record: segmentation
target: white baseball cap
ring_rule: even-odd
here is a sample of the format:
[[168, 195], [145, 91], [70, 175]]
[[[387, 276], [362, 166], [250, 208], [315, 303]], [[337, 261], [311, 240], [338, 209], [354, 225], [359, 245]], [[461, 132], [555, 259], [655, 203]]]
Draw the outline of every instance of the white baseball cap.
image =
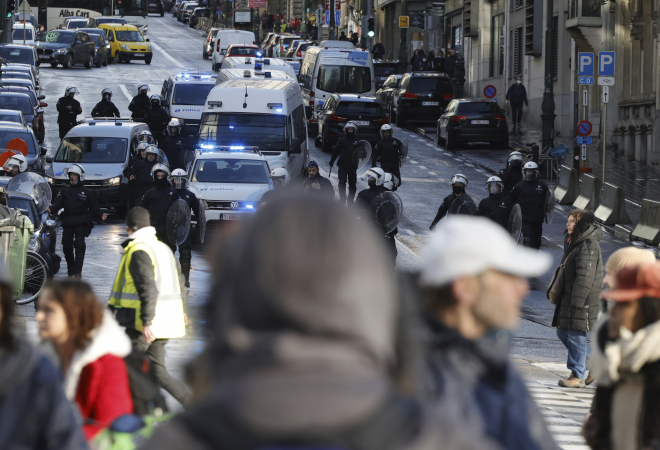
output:
[[444, 218], [434, 231], [422, 252], [421, 259], [421, 286], [443, 286], [461, 277], [478, 275], [490, 269], [523, 277], [534, 277], [545, 273], [550, 267], [553, 259], [549, 254], [519, 246], [501, 226], [486, 218], [462, 215], [458, 215]]

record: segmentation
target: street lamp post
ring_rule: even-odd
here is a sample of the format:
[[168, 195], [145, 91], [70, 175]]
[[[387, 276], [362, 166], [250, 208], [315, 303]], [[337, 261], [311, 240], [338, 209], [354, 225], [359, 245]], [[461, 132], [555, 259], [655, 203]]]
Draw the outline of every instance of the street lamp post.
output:
[[[408, 28], [400, 28], [400, 36], [399, 59], [399, 65], [407, 67], [408, 63], [407, 44], [407, 36]], [[401, 9], [400, 16], [407, 16], [407, 0], [401, 0]]]
[[542, 104], [542, 149], [552, 145], [552, 141], [554, 132], [555, 106], [553, 89], [554, 57], [554, 35], [553, 6], [553, 0], [547, 0], [546, 46], [545, 53], [545, 87]]
[[307, 39], [308, 37], [307, 22], [307, 0], [303, 0], [302, 3], [302, 9], [301, 32], [301, 38], [303, 39]]

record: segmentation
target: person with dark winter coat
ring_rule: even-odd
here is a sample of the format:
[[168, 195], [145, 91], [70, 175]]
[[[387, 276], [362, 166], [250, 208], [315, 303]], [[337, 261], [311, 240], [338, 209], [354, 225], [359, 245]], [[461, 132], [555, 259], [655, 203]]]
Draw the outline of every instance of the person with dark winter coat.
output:
[[40, 337], [53, 354], [57, 355], [61, 370], [64, 375], [64, 391], [69, 400], [76, 403], [84, 423], [83, 430], [86, 440], [92, 440], [94, 436], [120, 416], [133, 413], [133, 406], [126, 364], [123, 358], [131, 354], [131, 344], [123, 329], [108, 310], [104, 309], [88, 284], [77, 280], [63, 280], [49, 284], [44, 288], [38, 301], [38, 309], [35, 316], [38, 324]]
[[142, 85], [138, 87], [138, 94], [132, 100], [128, 107], [128, 108], [132, 113], [131, 118], [135, 121], [144, 122], [145, 116], [147, 112], [151, 106], [150, 100], [147, 94], [149, 89], [148, 85]]
[[56, 104], [56, 108], [58, 112], [59, 137], [62, 140], [71, 128], [77, 125], [77, 116], [83, 112], [80, 104], [74, 97], [79, 91], [74, 87], [67, 87], [65, 91], [65, 96], [61, 97]]
[[172, 244], [167, 236], [167, 216], [169, 209], [175, 201], [179, 199], [178, 195], [171, 185], [168, 179], [169, 171], [165, 165], [157, 164], [152, 168], [153, 184], [154, 186], [145, 193], [139, 205], [145, 209], [150, 213], [151, 226], [155, 228], [157, 238], [171, 248], [174, 253], [176, 246]]
[[440, 72], [445, 72], [445, 59], [443, 51], [439, 51], [435, 59], [434, 64], [434, 70]]
[[453, 79], [455, 70], [457, 57], [456, 52], [453, 48], [450, 52], [450, 55], [446, 57], [444, 64], [445, 72], [451, 79], [452, 77]]
[[338, 142], [333, 148], [333, 152], [329, 163], [331, 171], [336, 159], [339, 158], [337, 163], [338, 171], [338, 187], [340, 203], [346, 203], [346, 185], [348, 180], [348, 191], [349, 189], [348, 204], [353, 205], [357, 187], [357, 166], [354, 160], [355, 145], [358, 141], [357, 136], [357, 125], [351, 121], [344, 126], [345, 136], [341, 137]]
[[518, 76], [515, 83], [511, 85], [506, 95], [506, 99], [509, 100], [512, 110], [512, 115], [513, 129], [510, 133], [515, 134], [522, 133], [520, 126], [522, 117], [523, 105], [528, 106], [528, 101], [526, 89], [522, 82], [522, 77]]
[[381, 127], [380, 133], [382, 138], [376, 145], [372, 154], [372, 167], [376, 167], [378, 161], [383, 170], [387, 173], [393, 174], [397, 179], [397, 184], [394, 189], [401, 185], [401, 175], [400, 173], [401, 159], [403, 155], [403, 143], [398, 139], [393, 137], [393, 130], [390, 124], [386, 124]]
[[378, 41], [372, 48], [372, 58], [375, 59], [383, 59], [385, 56], [385, 49], [382, 43]]
[[121, 117], [119, 111], [115, 105], [111, 100], [112, 96], [112, 92], [110, 88], [105, 88], [102, 92], [102, 100], [96, 104], [91, 113], [92, 117]]
[[538, 165], [530, 161], [523, 166], [524, 176], [524, 180], [515, 185], [508, 197], [511, 202], [520, 205], [522, 214], [522, 224], [523, 244], [533, 248], [540, 249], [542, 242], [542, 229], [545, 218], [545, 205], [548, 188], [546, 184], [538, 180]]
[[420, 52], [420, 50], [419, 49], [415, 49], [412, 56], [410, 60], [410, 65], [412, 69], [413, 70], [414, 70], [415, 64]]
[[[361, 191], [356, 197], [356, 201], [364, 210], [369, 211], [373, 201], [380, 195], [391, 190], [395, 187], [392, 178], [392, 174], [386, 173], [380, 168], [372, 169], [367, 171], [366, 175], [369, 188]], [[385, 241], [387, 247], [394, 258], [393, 261], [395, 264], [398, 253], [396, 246], [396, 236], [398, 233], [398, 228], [394, 228], [392, 231], [385, 233], [386, 230], [382, 230], [384, 233]], [[393, 211], [386, 205], [380, 214], [387, 215]], [[372, 215], [368, 211], [366, 214]]]
[[489, 196], [481, 201], [475, 213], [478, 216], [483, 216], [490, 219], [501, 226], [508, 231], [509, 229], [509, 221], [511, 216], [511, 212], [514, 206], [508, 198], [503, 195], [503, 183], [499, 177], [490, 177], [486, 183]]
[[151, 98], [151, 108], [146, 112], [144, 120], [148, 126], [157, 144], [161, 142], [165, 139], [167, 127], [170, 121], [170, 117], [164, 108], [161, 107], [161, 103], [160, 96], [154, 94]]
[[452, 193], [443, 199], [443, 201], [439, 208], [437, 213], [430, 227], [430, 230], [434, 230], [438, 222], [448, 214], [452, 205], [456, 199], [465, 193], [468, 183], [467, 178], [461, 174], [457, 174], [453, 176], [451, 181]]
[[505, 169], [500, 170], [499, 176], [504, 185], [503, 192], [502, 191], [503, 196], [508, 196], [516, 184], [523, 180], [523, 176], [522, 171], [524, 159], [523, 155], [518, 151], [514, 151], [509, 156], [507, 160], [507, 165]]
[[183, 162], [183, 156], [186, 146], [186, 140], [181, 135], [181, 125], [179, 121], [173, 118], [168, 125], [168, 134], [161, 143], [160, 146], [168, 160], [170, 170], [173, 171], [177, 169], [185, 169]]
[[428, 64], [428, 60], [425, 54], [424, 50], [419, 50], [419, 52], [415, 60], [413, 67], [413, 71], [418, 70], [424, 70], [420, 67], [422, 66], [422, 62], [426, 59], [425, 63], [426, 61]]
[[557, 328], [557, 335], [568, 351], [567, 367], [571, 372], [567, 378], [559, 381], [559, 386], [579, 388], [591, 383], [593, 379], [587, 376], [587, 369], [586, 365], [589, 348], [587, 342], [587, 332], [592, 331], [598, 318], [600, 294], [603, 288], [603, 270], [602, 255], [599, 242], [602, 237], [602, 230], [594, 225], [595, 217], [592, 212], [581, 210], [573, 210], [568, 215], [566, 236], [567, 248], [561, 262], [564, 266], [563, 277], [563, 292], [560, 302], [555, 308], [552, 325]]
[[16, 337], [13, 333], [14, 309], [15, 304], [11, 292], [11, 278], [0, 262], [0, 447], [4, 450], [84, 450], [88, 448], [81, 430], [82, 426], [74, 405], [67, 400], [62, 388], [62, 375], [49, 358], [25, 341]]
[[[154, 165], [157, 164], [157, 154], [147, 147], [144, 159], [138, 159], [132, 166], [127, 167], [128, 173], [127, 177], [129, 180], [127, 186], [128, 209], [139, 205], [144, 194], [148, 190], [153, 186], [153, 178], [151, 171]], [[126, 175], [126, 170], [124, 174]]]
[[308, 177], [303, 180], [302, 189], [304, 193], [314, 194], [331, 199], [335, 198], [335, 192], [331, 182], [326, 178], [320, 175], [318, 164], [314, 161], [310, 161], [307, 168]]

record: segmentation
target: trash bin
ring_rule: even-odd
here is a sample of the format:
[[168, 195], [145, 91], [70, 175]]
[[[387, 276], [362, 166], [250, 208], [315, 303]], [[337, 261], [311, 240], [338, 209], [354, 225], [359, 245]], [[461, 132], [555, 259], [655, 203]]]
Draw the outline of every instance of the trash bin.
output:
[[4, 226], [0, 227], [0, 256], [10, 273], [12, 284], [12, 298], [16, 299], [20, 298], [24, 287], [27, 250], [28, 246], [34, 227], [28, 217], [24, 216], [20, 216], [21, 219], [18, 226]]

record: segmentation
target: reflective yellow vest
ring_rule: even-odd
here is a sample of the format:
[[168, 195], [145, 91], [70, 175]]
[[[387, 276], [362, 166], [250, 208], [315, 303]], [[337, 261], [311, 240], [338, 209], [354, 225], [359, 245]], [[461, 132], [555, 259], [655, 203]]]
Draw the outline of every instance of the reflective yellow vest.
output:
[[175, 338], [185, 336], [185, 329], [183, 304], [176, 261], [169, 247], [156, 239], [155, 234], [148, 233], [152, 230], [143, 229], [144, 233], [139, 233], [126, 247], [115, 280], [109, 302], [119, 319], [122, 308], [130, 309], [135, 318], [134, 328], [141, 332], [143, 324], [140, 317], [141, 303], [134, 281], [129, 269], [132, 256], [137, 251], [145, 251], [151, 259], [155, 273], [155, 279], [158, 290], [158, 295], [154, 318], [152, 322], [152, 331], [156, 338]]

